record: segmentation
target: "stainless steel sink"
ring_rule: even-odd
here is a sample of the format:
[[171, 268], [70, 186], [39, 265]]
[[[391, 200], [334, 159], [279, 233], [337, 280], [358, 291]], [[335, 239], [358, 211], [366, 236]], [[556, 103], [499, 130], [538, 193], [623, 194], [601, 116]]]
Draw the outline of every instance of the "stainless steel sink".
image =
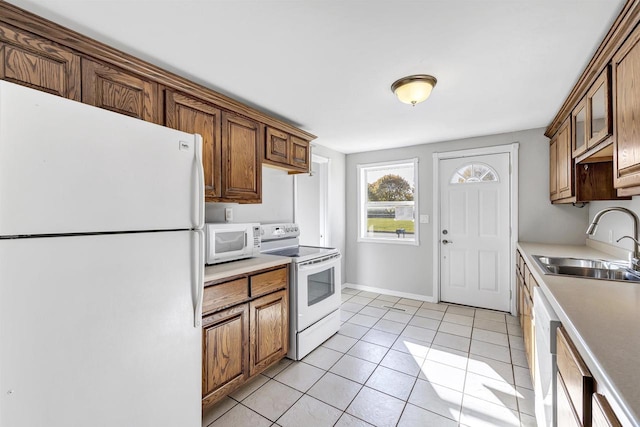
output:
[[594, 268], [607, 268], [607, 262], [600, 260], [573, 258], [557, 257], [535, 256], [539, 262], [546, 265], [559, 266], [583, 267]]
[[640, 273], [636, 272], [629, 268], [627, 263], [620, 261], [612, 261], [558, 257], [551, 257], [534, 255], [534, 258], [546, 274], [561, 275], [604, 280], [627, 281], [640, 282]]

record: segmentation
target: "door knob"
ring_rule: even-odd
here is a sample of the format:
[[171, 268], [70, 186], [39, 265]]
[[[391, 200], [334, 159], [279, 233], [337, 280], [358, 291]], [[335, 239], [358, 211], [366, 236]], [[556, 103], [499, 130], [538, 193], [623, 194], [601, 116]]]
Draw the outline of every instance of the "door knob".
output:
[[453, 243], [452, 241], [448, 240], [444, 239], [446, 240], [442, 240], [442, 243], [445, 244], [449, 244]]

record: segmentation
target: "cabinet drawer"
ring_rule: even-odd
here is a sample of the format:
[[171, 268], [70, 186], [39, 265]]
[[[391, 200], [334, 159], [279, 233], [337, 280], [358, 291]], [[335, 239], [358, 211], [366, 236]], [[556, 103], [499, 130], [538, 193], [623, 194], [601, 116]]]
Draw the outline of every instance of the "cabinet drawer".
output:
[[558, 371], [566, 387], [569, 398], [573, 404], [576, 413], [581, 423], [584, 423], [591, 419], [591, 396], [593, 392], [593, 379], [588, 369], [569, 338], [564, 328], [560, 327], [557, 334], [557, 363]]
[[251, 297], [255, 297], [273, 292], [282, 289], [286, 289], [288, 281], [288, 270], [287, 266], [282, 268], [255, 275], [251, 277]]
[[210, 286], [204, 288], [203, 305], [203, 314], [213, 312], [222, 308], [230, 306], [248, 300], [249, 296], [248, 291], [248, 281], [246, 277], [231, 281]]

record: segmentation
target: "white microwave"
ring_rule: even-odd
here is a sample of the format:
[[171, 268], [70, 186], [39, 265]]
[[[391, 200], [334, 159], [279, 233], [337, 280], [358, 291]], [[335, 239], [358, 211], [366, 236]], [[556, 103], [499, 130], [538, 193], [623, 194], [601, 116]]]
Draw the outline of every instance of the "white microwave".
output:
[[205, 226], [205, 250], [206, 252], [205, 263], [209, 265], [256, 256], [260, 253], [261, 240], [260, 229], [260, 224], [256, 223], [233, 224], [225, 223], [207, 223]]

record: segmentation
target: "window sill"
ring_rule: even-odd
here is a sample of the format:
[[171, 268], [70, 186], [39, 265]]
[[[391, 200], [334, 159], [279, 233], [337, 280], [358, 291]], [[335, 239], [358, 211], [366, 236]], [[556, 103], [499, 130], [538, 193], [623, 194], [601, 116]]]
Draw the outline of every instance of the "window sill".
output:
[[404, 245], [419, 246], [419, 241], [415, 239], [400, 239], [402, 238], [395, 239], [373, 238], [362, 237], [358, 237], [357, 240], [358, 243], [370, 243], [383, 244], [400, 245]]

